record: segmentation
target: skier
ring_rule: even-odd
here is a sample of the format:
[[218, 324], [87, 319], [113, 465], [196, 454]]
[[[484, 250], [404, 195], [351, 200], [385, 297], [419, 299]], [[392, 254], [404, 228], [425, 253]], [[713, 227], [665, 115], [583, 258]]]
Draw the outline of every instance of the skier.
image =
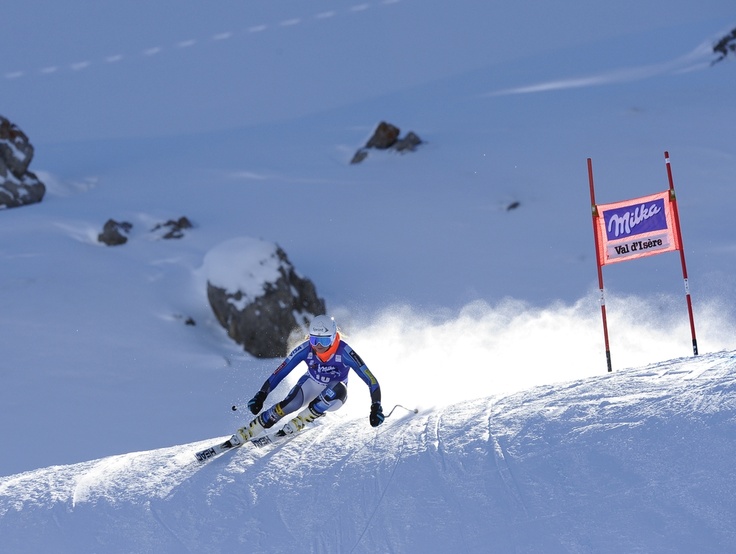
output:
[[[384, 421], [379, 383], [359, 356], [340, 336], [333, 318], [321, 314], [311, 321], [308, 339], [293, 350], [263, 384], [261, 388], [247, 404], [251, 412], [258, 416], [246, 426], [239, 429], [233, 438], [248, 441], [273, 426], [285, 416], [299, 409], [307, 402], [307, 406], [281, 429], [280, 434], [291, 434], [299, 431], [306, 425], [327, 412], [339, 409], [346, 401], [349, 369], [353, 369], [369, 388], [372, 402], [369, 419], [371, 426], [376, 427]], [[259, 414], [269, 393], [301, 362], [305, 362], [308, 368], [284, 399]]]

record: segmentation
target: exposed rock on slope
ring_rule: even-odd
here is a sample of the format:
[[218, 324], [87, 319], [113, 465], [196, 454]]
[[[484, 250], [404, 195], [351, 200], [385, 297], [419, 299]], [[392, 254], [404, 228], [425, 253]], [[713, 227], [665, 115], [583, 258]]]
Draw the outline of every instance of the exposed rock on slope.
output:
[[25, 133], [21, 129], [4, 117], [0, 116], [0, 208], [6, 208], [17, 207], [40, 202], [45, 194], [46, 188], [36, 175], [28, 170], [34, 154], [34, 149]]

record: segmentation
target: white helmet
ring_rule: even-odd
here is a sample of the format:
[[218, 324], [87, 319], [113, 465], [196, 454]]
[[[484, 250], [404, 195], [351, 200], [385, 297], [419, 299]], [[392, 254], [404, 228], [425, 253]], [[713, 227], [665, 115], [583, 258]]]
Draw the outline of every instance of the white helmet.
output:
[[337, 327], [333, 318], [325, 315], [320, 315], [313, 318], [309, 328], [310, 338], [310, 344], [316, 348], [328, 349], [333, 344], [337, 334]]

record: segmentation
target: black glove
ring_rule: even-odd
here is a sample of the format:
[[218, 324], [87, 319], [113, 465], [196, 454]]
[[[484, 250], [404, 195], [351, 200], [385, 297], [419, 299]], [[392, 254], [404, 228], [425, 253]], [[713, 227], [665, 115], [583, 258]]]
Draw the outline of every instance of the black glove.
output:
[[380, 402], [374, 402], [371, 406], [371, 411], [369, 419], [371, 426], [376, 427], [380, 425], [384, 421], [385, 417], [383, 413], [382, 407]]
[[251, 412], [256, 415], [261, 411], [264, 402], [268, 394], [261, 389], [252, 399], [248, 401], [247, 405]]

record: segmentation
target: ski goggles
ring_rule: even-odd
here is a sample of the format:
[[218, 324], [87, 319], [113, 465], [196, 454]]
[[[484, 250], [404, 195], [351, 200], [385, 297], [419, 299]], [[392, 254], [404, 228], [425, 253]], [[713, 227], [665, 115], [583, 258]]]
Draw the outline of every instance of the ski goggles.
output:
[[310, 342], [311, 346], [316, 347], [329, 348], [332, 344], [334, 340], [332, 336], [316, 336], [310, 335]]

